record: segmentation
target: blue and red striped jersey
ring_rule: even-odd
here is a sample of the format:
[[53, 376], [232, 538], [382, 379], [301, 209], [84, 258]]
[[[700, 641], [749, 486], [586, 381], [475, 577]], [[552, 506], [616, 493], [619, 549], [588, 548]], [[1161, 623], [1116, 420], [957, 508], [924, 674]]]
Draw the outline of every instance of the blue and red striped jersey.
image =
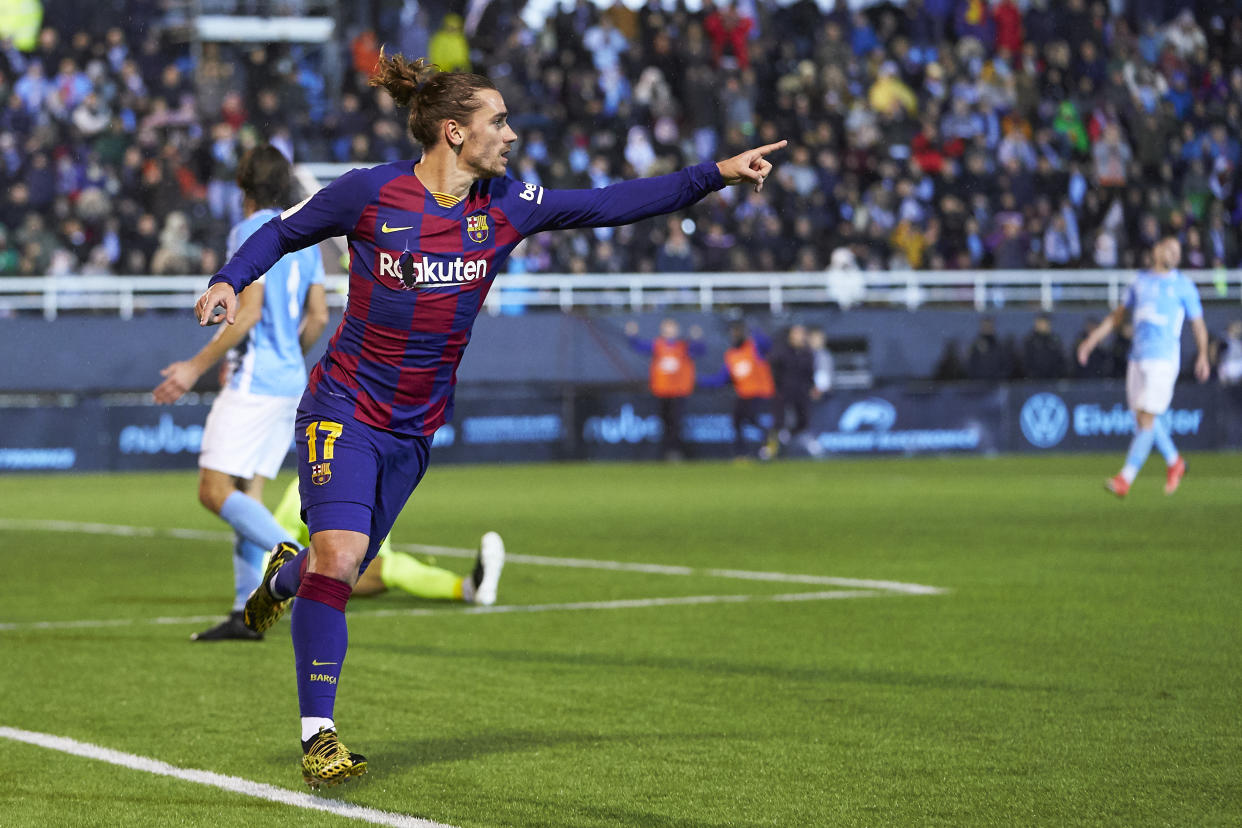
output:
[[446, 208], [414, 175], [414, 161], [401, 161], [347, 173], [310, 198], [274, 218], [253, 233], [210, 282], [226, 282], [239, 292], [286, 254], [334, 236], [346, 235], [349, 247], [349, 294], [344, 316], [320, 362], [312, 370], [302, 404], [324, 414], [353, 419], [401, 434], [429, 436], [452, 416], [455, 375], [485, 297], [503, 262], [522, 238], [545, 230], [619, 225], [682, 209], [725, 185], [714, 162], [708, 162], [667, 175], [623, 182], [595, 190], [552, 190], [506, 177], [478, 180], [463, 200]]

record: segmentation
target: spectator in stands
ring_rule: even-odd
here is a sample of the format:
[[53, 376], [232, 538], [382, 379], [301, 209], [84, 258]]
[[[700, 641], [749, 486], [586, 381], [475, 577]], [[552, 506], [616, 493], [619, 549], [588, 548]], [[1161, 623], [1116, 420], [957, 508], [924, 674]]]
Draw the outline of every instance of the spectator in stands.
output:
[[629, 50], [629, 43], [625, 36], [615, 25], [610, 13], [602, 14], [598, 23], [587, 29], [583, 37], [582, 45], [590, 53], [595, 69], [601, 74], [619, 69], [621, 55]]
[[188, 221], [184, 213], [177, 211], [169, 213], [159, 237], [159, 246], [151, 259], [150, 266], [152, 273], [164, 275], [190, 275], [200, 272], [202, 252], [202, 248], [191, 241]]
[[754, 21], [740, 14], [738, 8], [727, 1], [715, 9], [703, 20], [703, 27], [711, 42], [713, 61], [716, 68], [737, 68], [746, 71], [750, 66], [748, 37]]
[[1049, 224], [1043, 235], [1043, 254], [1045, 262], [1052, 267], [1069, 267], [1077, 263], [1079, 252], [1077, 241], [1071, 231], [1064, 214], [1059, 212], [1053, 215]]
[[1228, 229], [1223, 210], [1218, 209], [1213, 211], [1210, 219], [1205, 241], [1205, 249], [1213, 267], [1235, 267], [1239, 264], [1237, 231]]
[[688, 238], [682, 227], [681, 219], [674, 217], [669, 219], [667, 224], [668, 232], [667, 238], [661, 246], [656, 258], [656, 271], [663, 273], [676, 273], [691, 272], [695, 270], [695, 255]]
[[1062, 342], [1052, 329], [1051, 318], [1048, 313], [1039, 313], [1036, 318], [1032, 329], [1023, 340], [1021, 363], [1025, 378], [1045, 380], [1063, 378], [1066, 372], [1066, 355]]
[[471, 71], [470, 50], [464, 31], [464, 20], [459, 14], [446, 14], [440, 28], [432, 35], [428, 49], [429, 60], [445, 72], [460, 71]]
[[[612, 177], [628, 162], [672, 169], [711, 156], [748, 133], [722, 129], [721, 89], [744, 91], [732, 99], [754, 132], [775, 126], [807, 153], [807, 175], [784, 176], [767, 184], [774, 214], [811, 217], [820, 239], [834, 239], [838, 223], [856, 222], [862, 266], [887, 266], [895, 227], [905, 220], [898, 243], [910, 267], [1043, 266], [1052, 215], [1039, 212], [1040, 195], [1056, 209], [1069, 196], [1066, 230], [1082, 241], [1074, 260], [1105, 264], [1113, 253], [1095, 256], [1096, 244], [1114, 242], [1119, 266], [1137, 266], [1144, 249], [1166, 232], [1199, 231], [1205, 261], [1238, 265], [1237, 241], [1228, 230], [1242, 218], [1237, 181], [1242, 130], [1242, 7], [1145, 3], [1121, 15], [1101, 3], [1004, 0], [923, 0], [896, 12], [882, 5], [823, 17], [803, 3], [723, 4], [700, 13], [644, 5], [636, 11], [554, 7], [548, 26], [530, 31], [519, 15], [497, 15], [498, 31], [474, 45], [504, 74], [507, 98], [528, 101], [519, 130], [540, 177], [550, 186], [580, 186], [592, 159], [603, 156]], [[356, 13], [362, 32], [335, 60], [347, 69], [339, 87], [316, 60], [280, 44], [241, 48], [210, 43], [192, 74], [189, 48], [163, 33], [138, 0], [104, 3], [121, 25], [90, 30], [81, 23], [98, 12], [86, 3], [73, 21], [50, 18], [31, 52], [0, 48], [0, 181], [33, 209], [76, 212], [88, 236], [101, 235], [100, 221], [80, 214], [76, 192], [58, 201], [57, 160], [70, 156], [75, 169], [93, 148], [105, 174], [121, 183], [109, 215], [128, 215], [127, 232], [142, 211], [186, 213], [193, 243], [220, 248], [229, 220], [220, 210], [228, 153], [218, 122], [230, 125], [236, 155], [261, 139], [284, 141], [299, 161], [352, 161], [362, 164], [418, 155], [402, 133], [375, 128], [390, 103], [364, 86], [378, 54], [378, 32], [398, 27], [397, 14], [372, 4]], [[801, 238], [787, 253], [769, 242], [764, 220], [722, 207], [717, 195], [689, 213], [700, 226], [720, 225], [720, 234], [694, 233], [687, 241], [702, 267], [786, 268], [806, 260]], [[552, 239], [536, 267], [565, 272], [590, 236], [577, 230]], [[649, 221], [614, 247], [637, 261], [652, 261], [664, 237], [663, 225]], [[740, 253], [708, 249], [723, 236], [764, 242]], [[569, 119], [598, 124], [579, 134], [562, 134], [554, 125]], [[118, 260], [123, 273], [135, 262], [125, 232]], [[885, 204], [910, 176], [914, 193]], [[928, 238], [921, 262], [905, 242]], [[469, 46], [459, 30], [455, 49], [469, 63]], [[822, 262], [837, 245], [825, 242], [816, 253]], [[1165, 8], [1190, 8], [1165, 20]], [[1107, 218], [1118, 200], [1121, 220]]]
[[10, 243], [8, 230], [0, 224], [0, 276], [8, 276], [17, 275], [19, 271], [20, 258], [17, 251]]

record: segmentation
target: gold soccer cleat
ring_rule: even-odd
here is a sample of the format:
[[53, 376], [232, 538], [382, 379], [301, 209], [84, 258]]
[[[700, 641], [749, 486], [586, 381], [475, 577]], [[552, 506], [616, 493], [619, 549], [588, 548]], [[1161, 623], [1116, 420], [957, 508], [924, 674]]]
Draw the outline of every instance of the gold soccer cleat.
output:
[[351, 777], [365, 774], [367, 770], [367, 759], [363, 756], [349, 751], [339, 740], [336, 731], [322, 729], [307, 742], [302, 762], [303, 779], [310, 788], [316, 789], [322, 786], [332, 786], [347, 780]]
[[291, 597], [282, 600], [271, 594], [270, 581], [283, 564], [294, 558], [301, 551], [293, 543], [283, 542], [275, 547], [263, 575], [262, 583], [250, 594], [243, 611], [243, 620], [246, 627], [257, 633], [263, 633], [273, 625], [282, 615], [291, 601]]

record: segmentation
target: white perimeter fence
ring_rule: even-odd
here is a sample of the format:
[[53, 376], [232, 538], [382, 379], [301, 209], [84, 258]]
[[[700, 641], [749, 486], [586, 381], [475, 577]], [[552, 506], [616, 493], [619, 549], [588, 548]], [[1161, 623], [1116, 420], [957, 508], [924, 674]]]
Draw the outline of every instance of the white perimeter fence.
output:
[[[502, 274], [491, 288], [485, 308], [492, 315], [526, 309], [614, 308], [634, 312], [657, 308], [696, 308], [707, 312], [720, 307], [746, 306], [780, 312], [788, 308], [837, 305], [843, 307], [901, 307], [913, 311], [923, 307], [973, 307], [979, 311], [1013, 305], [1051, 309], [1068, 305], [1114, 306], [1135, 274], [1133, 270], [980, 270], [976, 271], [914, 271], [775, 273], [704, 273], [579, 275], [565, 274]], [[50, 320], [67, 311], [111, 312], [125, 319], [147, 310], [189, 310], [207, 283], [208, 276], [51, 276], [0, 278], [0, 314], [35, 311]], [[1203, 301], [1242, 303], [1242, 270], [1184, 271], [1198, 284]], [[329, 305], [344, 306], [347, 277], [331, 275], [328, 279]]]

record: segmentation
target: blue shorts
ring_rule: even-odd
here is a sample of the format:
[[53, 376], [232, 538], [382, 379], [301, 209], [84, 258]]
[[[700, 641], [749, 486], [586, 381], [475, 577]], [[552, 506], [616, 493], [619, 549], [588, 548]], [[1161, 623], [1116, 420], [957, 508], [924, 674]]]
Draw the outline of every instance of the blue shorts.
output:
[[320, 415], [300, 409], [296, 422], [295, 439], [298, 453], [299, 487], [303, 517], [311, 534], [327, 530], [349, 530], [369, 535], [370, 541], [361, 570], [366, 567], [390, 532], [399, 513], [428, 469], [431, 438], [402, 436], [352, 420], [342, 422], [326, 419]]

